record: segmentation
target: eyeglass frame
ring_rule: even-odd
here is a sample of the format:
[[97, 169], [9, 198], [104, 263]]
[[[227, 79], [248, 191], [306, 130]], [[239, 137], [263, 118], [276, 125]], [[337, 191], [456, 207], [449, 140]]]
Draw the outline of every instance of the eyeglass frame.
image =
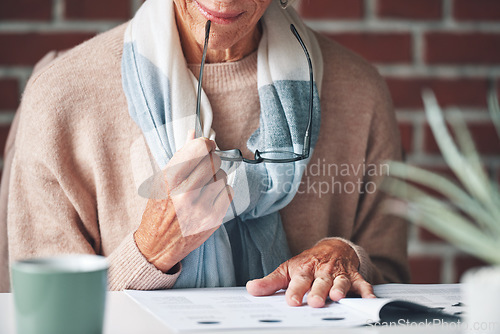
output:
[[[310, 83], [309, 117], [304, 137], [304, 145], [302, 150], [302, 154], [290, 151], [269, 151], [259, 152], [259, 150], [255, 151], [253, 160], [245, 158], [240, 149], [224, 150], [225, 151], [215, 150], [215, 153], [218, 154], [223, 161], [238, 162], [243, 162], [251, 164], [266, 163], [288, 163], [308, 159], [310, 154], [311, 138], [310, 134], [312, 126], [314, 90], [314, 82], [312, 62], [308, 51], [301, 37], [293, 24], [290, 24], [290, 29], [300, 44], [306, 56], [308, 62]], [[197, 119], [195, 132], [197, 137], [201, 136], [200, 114], [201, 96], [203, 73], [208, 45], [211, 22], [209, 19], [205, 26], [205, 37], [203, 53], [198, 81], [197, 98], [196, 113]], [[261, 154], [266, 154], [269, 153], [282, 153], [295, 155], [293, 157], [280, 159], [268, 158], [261, 157]], [[236, 153], [234, 158], [225, 156], [223, 156], [229, 152]]]

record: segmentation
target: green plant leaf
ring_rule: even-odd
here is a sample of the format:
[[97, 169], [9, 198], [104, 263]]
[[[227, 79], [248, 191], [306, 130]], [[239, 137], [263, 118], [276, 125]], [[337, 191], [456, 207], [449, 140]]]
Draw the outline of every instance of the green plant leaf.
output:
[[500, 138], [500, 108], [496, 91], [493, 89], [491, 89], [488, 96], [488, 103], [490, 115], [495, 126], [498, 135]]
[[414, 182], [434, 190], [444, 195], [455, 206], [461, 209], [475, 220], [479, 225], [493, 233], [497, 233], [500, 237], [500, 224], [496, 223], [500, 221], [500, 217], [495, 217], [479, 203], [475, 200], [458, 186], [444, 177], [434, 173], [415, 166], [409, 165], [399, 162], [391, 161], [389, 165], [391, 177], [397, 177], [409, 181]]
[[387, 181], [385, 188], [392, 194], [409, 201], [408, 210], [404, 211], [399, 210], [392, 213], [409, 220], [418, 225], [422, 226], [436, 234], [441, 236], [459, 248], [466, 252], [479, 257], [491, 263], [500, 264], [499, 241], [478, 227], [455, 211], [446, 203], [429, 196], [415, 187], [396, 179], [392, 178]]
[[494, 214], [495, 217], [500, 217], [500, 209], [498, 199], [499, 197], [485, 175], [481, 176], [484, 173], [482, 169], [476, 170], [459, 151], [452, 138], [445, 124], [443, 114], [437, 102], [433, 93], [429, 91], [424, 91], [424, 101], [427, 118], [444, 159], [468, 192]]
[[[392, 195], [407, 202], [406, 209], [402, 211], [401, 202], [391, 200], [399, 205], [385, 208], [393, 214], [407, 219], [431, 231], [452, 243], [462, 250], [493, 264], [500, 264], [500, 193], [495, 182], [491, 181], [482, 166], [481, 160], [469, 131], [463, 118], [457, 112], [449, 115], [449, 122], [453, 129], [456, 139], [456, 144], [446, 126], [443, 113], [431, 91], [425, 91], [423, 95], [427, 119], [444, 159], [463, 187], [439, 175], [417, 167], [397, 162], [390, 162], [389, 176], [381, 186]], [[491, 115], [500, 138], [500, 109], [496, 93], [490, 92], [488, 100]], [[444, 199], [436, 198], [419, 189], [410, 182], [432, 189], [444, 195]]]

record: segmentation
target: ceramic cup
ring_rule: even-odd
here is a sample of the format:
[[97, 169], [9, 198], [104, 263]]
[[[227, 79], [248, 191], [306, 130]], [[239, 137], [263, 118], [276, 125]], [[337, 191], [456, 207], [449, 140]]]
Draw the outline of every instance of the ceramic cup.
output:
[[15, 305], [17, 332], [21, 334], [102, 334], [103, 327], [107, 282], [108, 263], [105, 257], [93, 255], [65, 255], [55, 257], [39, 258], [20, 261], [12, 263], [12, 285]]

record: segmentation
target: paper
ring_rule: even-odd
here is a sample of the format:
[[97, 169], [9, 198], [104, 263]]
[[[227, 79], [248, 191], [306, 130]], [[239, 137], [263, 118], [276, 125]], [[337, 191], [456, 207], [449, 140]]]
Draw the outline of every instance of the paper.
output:
[[254, 297], [248, 294], [245, 288], [185, 289], [178, 289], [155, 291], [135, 291], [129, 290], [125, 292], [161, 320], [169, 327], [180, 331], [189, 330], [204, 330], [250, 328], [261, 328], [312, 327], [331, 326], [335, 322], [335, 326], [348, 327], [366, 324], [366, 315], [362, 315], [341, 304], [331, 303], [325, 308], [315, 309], [308, 306], [296, 307], [291, 307], [286, 304], [284, 292], [280, 292], [272, 296], [266, 297]]
[[380, 285], [374, 286], [374, 291], [376, 296], [382, 298], [390, 298], [412, 302], [424, 305], [430, 308], [442, 310], [443, 312], [454, 315], [461, 315], [464, 311], [464, 306], [462, 302], [460, 290], [461, 288], [461, 284], [384, 284]]
[[[265, 297], [254, 297], [248, 294], [244, 286], [235, 288], [183, 289], [144, 291], [127, 290], [126, 293], [140, 305], [159, 319], [169, 327], [177, 331], [195, 331], [235, 329], [305, 328], [322, 327], [352, 327], [364, 325], [378, 321], [381, 309], [393, 301], [392, 298], [365, 299], [357, 298], [344, 298], [338, 304], [329, 300], [324, 308], [312, 308], [307, 305], [304, 298], [304, 305], [300, 307], [291, 307], [286, 304], [284, 290], [271, 296]], [[380, 294], [390, 295], [390, 287], [380, 287]], [[395, 286], [396, 294], [401, 291]], [[431, 307], [436, 307], [434, 302]], [[447, 301], [446, 305], [451, 304]]]

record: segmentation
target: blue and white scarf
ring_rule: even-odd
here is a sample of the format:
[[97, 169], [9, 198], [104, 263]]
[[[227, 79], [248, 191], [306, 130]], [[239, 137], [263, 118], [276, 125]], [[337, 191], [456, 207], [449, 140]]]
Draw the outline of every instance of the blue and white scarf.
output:
[[[239, 219], [235, 219], [230, 209], [224, 220], [224, 224], [201, 246], [182, 260], [183, 269], [174, 287], [204, 287], [233, 286], [268, 274], [291, 256], [289, 251], [279, 213], [295, 196], [308, 160], [283, 164], [242, 164], [228, 178], [228, 182], [235, 190], [234, 202]], [[182, 50], [176, 25], [172, 0], [148, 0], [142, 6], [126, 28], [122, 64], [123, 87], [127, 100], [131, 117], [140, 127], [159, 168], [163, 169], [176, 151], [184, 145], [187, 132], [195, 128], [197, 80], [188, 68]], [[315, 81], [311, 155], [319, 134], [320, 116], [319, 93], [321, 89], [323, 63], [319, 45], [312, 31], [305, 26], [293, 8], [282, 9], [276, 0], [272, 2], [261, 20], [263, 34], [257, 50], [258, 66], [258, 89], [261, 107], [260, 116], [260, 126], [249, 138], [247, 145], [251, 152], [278, 149], [302, 152], [304, 134], [309, 114], [309, 73], [304, 53], [288, 27], [293, 23], [307, 46], [312, 58]], [[212, 110], [206, 94], [202, 93], [201, 115], [200, 119], [203, 136], [215, 140], [215, 133], [212, 128]]]

